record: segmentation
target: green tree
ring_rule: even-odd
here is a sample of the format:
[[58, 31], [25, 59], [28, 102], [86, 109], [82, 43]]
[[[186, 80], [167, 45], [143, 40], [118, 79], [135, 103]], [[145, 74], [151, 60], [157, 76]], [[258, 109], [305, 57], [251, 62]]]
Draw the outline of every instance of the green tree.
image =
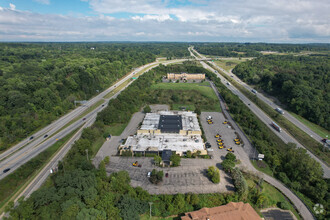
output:
[[181, 157], [177, 154], [173, 154], [172, 156], [171, 154], [170, 161], [172, 162], [172, 166], [176, 167], [180, 165], [181, 159]]
[[214, 166], [210, 166], [207, 171], [207, 174], [209, 178], [210, 178], [213, 183], [219, 183], [220, 181], [220, 174], [219, 170], [215, 167]]
[[151, 111], [151, 109], [149, 105], [148, 105], [144, 107], [143, 112], [146, 113], [150, 113]]
[[160, 165], [161, 161], [162, 163], [162, 158], [160, 156], [156, 155], [155, 157], [154, 155], [154, 163], [158, 165]]

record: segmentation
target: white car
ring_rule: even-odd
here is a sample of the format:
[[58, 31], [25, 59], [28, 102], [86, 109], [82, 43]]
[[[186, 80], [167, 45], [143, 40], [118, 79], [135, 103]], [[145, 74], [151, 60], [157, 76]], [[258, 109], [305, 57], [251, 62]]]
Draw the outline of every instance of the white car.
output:
[[151, 172], [148, 172], [147, 177], [150, 178], [151, 176]]

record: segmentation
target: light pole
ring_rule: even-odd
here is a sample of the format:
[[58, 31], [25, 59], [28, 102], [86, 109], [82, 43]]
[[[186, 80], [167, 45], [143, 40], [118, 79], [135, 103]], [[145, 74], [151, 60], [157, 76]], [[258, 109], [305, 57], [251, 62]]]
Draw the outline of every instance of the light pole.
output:
[[89, 161], [88, 154], [88, 149], [85, 149], [87, 158], [87, 161]]
[[150, 210], [150, 220], [151, 218], [151, 207], [153, 203], [154, 202], [149, 202]]

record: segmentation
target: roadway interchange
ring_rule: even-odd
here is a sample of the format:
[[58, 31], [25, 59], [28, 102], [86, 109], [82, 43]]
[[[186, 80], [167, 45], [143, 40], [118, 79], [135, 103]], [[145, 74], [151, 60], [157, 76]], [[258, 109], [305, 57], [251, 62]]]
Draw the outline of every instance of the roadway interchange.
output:
[[[4, 152], [0, 156], [0, 180], [2, 179], [14, 171], [22, 165], [52, 145], [57, 141], [81, 126], [90, 118], [102, 109], [110, 99], [103, 98], [109, 93], [122, 84], [143, 70], [146, 71], [161, 64], [166, 64], [184, 61], [185, 59], [179, 60], [164, 61], [160, 62], [158, 61], [147, 64], [135, 69], [132, 73], [129, 74], [107, 89], [88, 101], [82, 106], [80, 106], [70, 112], [39, 131], [32, 135], [34, 138], [30, 141], [30, 137], [26, 139]], [[100, 101], [101, 100], [105, 101], [102, 103], [91, 112], [84, 116], [84, 119], [77, 119], [91, 106]], [[65, 127], [70, 121], [74, 121], [69, 126]], [[8, 172], [4, 173], [3, 170], [7, 169], [10, 168]], [[117, 94], [111, 98], [115, 98]], [[49, 135], [46, 138], [45, 135]]]
[[[330, 178], [330, 170], [328, 166], [322, 161], [312, 153], [309, 151], [304, 147], [295, 139], [285, 131], [282, 128], [282, 132], [279, 132], [274, 129], [271, 125], [272, 121], [272, 119], [257, 106], [252, 102], [235, 87], [233, 86], [228, 82], [228, 85], [226, 79], [214, 69], [212, 68], [204, 62], [200, 61], [204, 68], [208, 69], [215, 73], [221, 80], [222, 83], [230, 90], [239, 97], [248, 108], [262, 121], [274, 132], [274, 134], [281, 138], [285, 143], [290, 143], [288, 142], [294, 143], [299, 147], [306, 149], [308, 154], [320, 164], [324, 172], [323, 176], [326, 178]], [[194, 51], [195, 53], [199, 55], [195, 50]], [[191, 54], [196, 57], [192, 52]]]
[[[308, 135], [309, 135], [318, 142], [322, 144], [323, 145], [324, 144], [322, 141], [322, 137], [317, 134], [304, 124], [302, 123], [288, 112], [283, 110], [285, 115], [281, 115], [284, 117], [292, 123], [303, 131]], [[216, 63], [211, 60], [213, 59], [208, 59], [204, 56], [202, 55], [192, 48], [196, 54], [204, 59], [205, 59], [210, 63], [219, 69], [228, 76], [232, 77], [234, 80], [238, 82], [244, 87], [248, 90], [251, 91], [253, 88], [249, 86], [249, 85], [242, 81], [234, 74], [230, 71], [230, 73], [217, 65]], [[266, 97], [262, 94], [258, 93], [257, 95], [259, 99], [266, 103], [267, 104], [274, 109], [278, 108], [279, 106], [274, 103], [273, 101]]]

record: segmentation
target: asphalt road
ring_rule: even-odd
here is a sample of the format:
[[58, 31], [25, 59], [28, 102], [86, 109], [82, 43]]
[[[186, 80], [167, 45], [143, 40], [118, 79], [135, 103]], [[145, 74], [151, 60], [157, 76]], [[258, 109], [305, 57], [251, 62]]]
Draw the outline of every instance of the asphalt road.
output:
[[232, 118], [229, 113], [225, 108], [224, 102], [221, 97], [213, 83], [211, 85], [214, 90], [218, 96], [219, 101], [224, 115], [241, 138], [244, 143], [244, 148], [245, 154], [239, 154], [239, 158], [242, 162], [240, 165], [240, 167], [254, 173], [267, 182], [272, 185], [284, 194], [294, 205], [299, 212], [302, 217], [307, 220], [314, 219], [313, 215], [311, 213], [302, 201], [289, 189], [283, 184], [274, 178], [263, 173], [255, 169], [250, 160], [251, 159], [255, 158], [256, 151], [244, 133]]
[[[324, 144], [322, 141], [322, 137], [317, 134], [304, 124], [302, 123], [288, 112], [282, 109], [284, 111], [284, 115], [281, 115], [284, 117], [292, 123], [302, 130], [308, 135], [310, 136], [318, 142], [322, 144], [323, 145]], [[217, 65], [214, 62], [210, 61], [210, 63], [211, 63], [227, 75], [230, 76], [248, 90], [251, 91], [253, 88], [244, 82], [240, 80], [237, 76], [230, 71], [230, 73]], [[282, 108], [281, 107], [275, 104], [271, 99], [266, 97], [261, 93], [257, 93], [257, 97], [274, 109], [278, 108]]]
[[262, 121], [280, 138], [286, 143], [295, 143], [298, 147], [306, 149], [308, 154], [320, 164], [324, 172], [324, 177], [329, 179], [330, 175], [330, 170], [328, 166], [322, 161], [298, 142], [297, 140], [285, 131], [279, 132], [274, 129], [271, 125], [271, 124], [273, 120], [267, 115], [257, 106], [252, 102], [235, 87], [230, 84], [230, 85], [227, 84], [227, 80], [221, 75], [216, 71], [204, 62], [202, 60], [201, 63], [202, 64], [204, 68], [208, 69], [213, 72], [220, 78], [222, 83], [230, 90], [239, 97], [248, 108]]
[[[60, 139], [64, 137], [68, 134], [84, 124], [86, 120], [80, 119], [66, 128], [58, 132], [62, 128], [68, 123], [78, 117], [89, 107], [101, 100], [104, 100], [104, 107], [110, 99], [104, 99], [104, 96], [115, 89], [118, 85], [119, 86], [127, 80], [131, 78], [137, 73], [141, 71], [146, 68], [145, 72], [161, 63], [165, 65], [176, 62], [186, 60], [185, 58], [180, 60], [175, 60], [160, 62], [156, 62], [150, 63], [135, 69], [133, 72], [127, 75], [122, 79], [118, 82], [88, 101], [83, 105], [73, 110], [66, 115], [62, 117], [45, 128], [42, 129], [34, 134], [34, 137], [31, 141], [29, 138], [23, 141], [4, 152], [0, 156], [0, 180], [2, 179], [14, 171], [22, 165], [46, 149], [57, 141], [56, 139]], [[87, 121], [90, 118], [102, 109], [102, 103], [98, 107], [84, 117]], [[129, 86], [134, 80], [131, 80], [121, 91]], [[111, 98], [115, 98], [121, 92], [119, 92]], [[7, 169], [10, 168], [8, 172], [4, 173], [3, 170]], [[44, 138], [47, 133], [48, 137]]]
[[[283, 118], [284, 117], [292, 123], [302, 130], [308, 135], [323, 145], [324, 144], [322, 141], [322, 137], [317, 134], [304, 124], [302, 123], [288, 112], [282, 109], [284, 112]], [[242, 81], [234, 74], [231, 71], [229, 72], [225, 70], [212, 61], [207, 61], [212, 64], [222, 71], [222, 72], [231, 77], [236, 81], [238, 82], [244, 87], [248, 90], [251, 91], [253, 88], [244, 82]], [[274, 103], [274, 101], [260, 93], [257, 94], [257, 95], [259, 99], [260, 99], [274, 109], [275, 109], [281, 106], [279, 106]], [[195, 50], [193, 49], [195, 53], [197, 53], [200, 57], [204, 58], [206, 57], [202, 55]]]

